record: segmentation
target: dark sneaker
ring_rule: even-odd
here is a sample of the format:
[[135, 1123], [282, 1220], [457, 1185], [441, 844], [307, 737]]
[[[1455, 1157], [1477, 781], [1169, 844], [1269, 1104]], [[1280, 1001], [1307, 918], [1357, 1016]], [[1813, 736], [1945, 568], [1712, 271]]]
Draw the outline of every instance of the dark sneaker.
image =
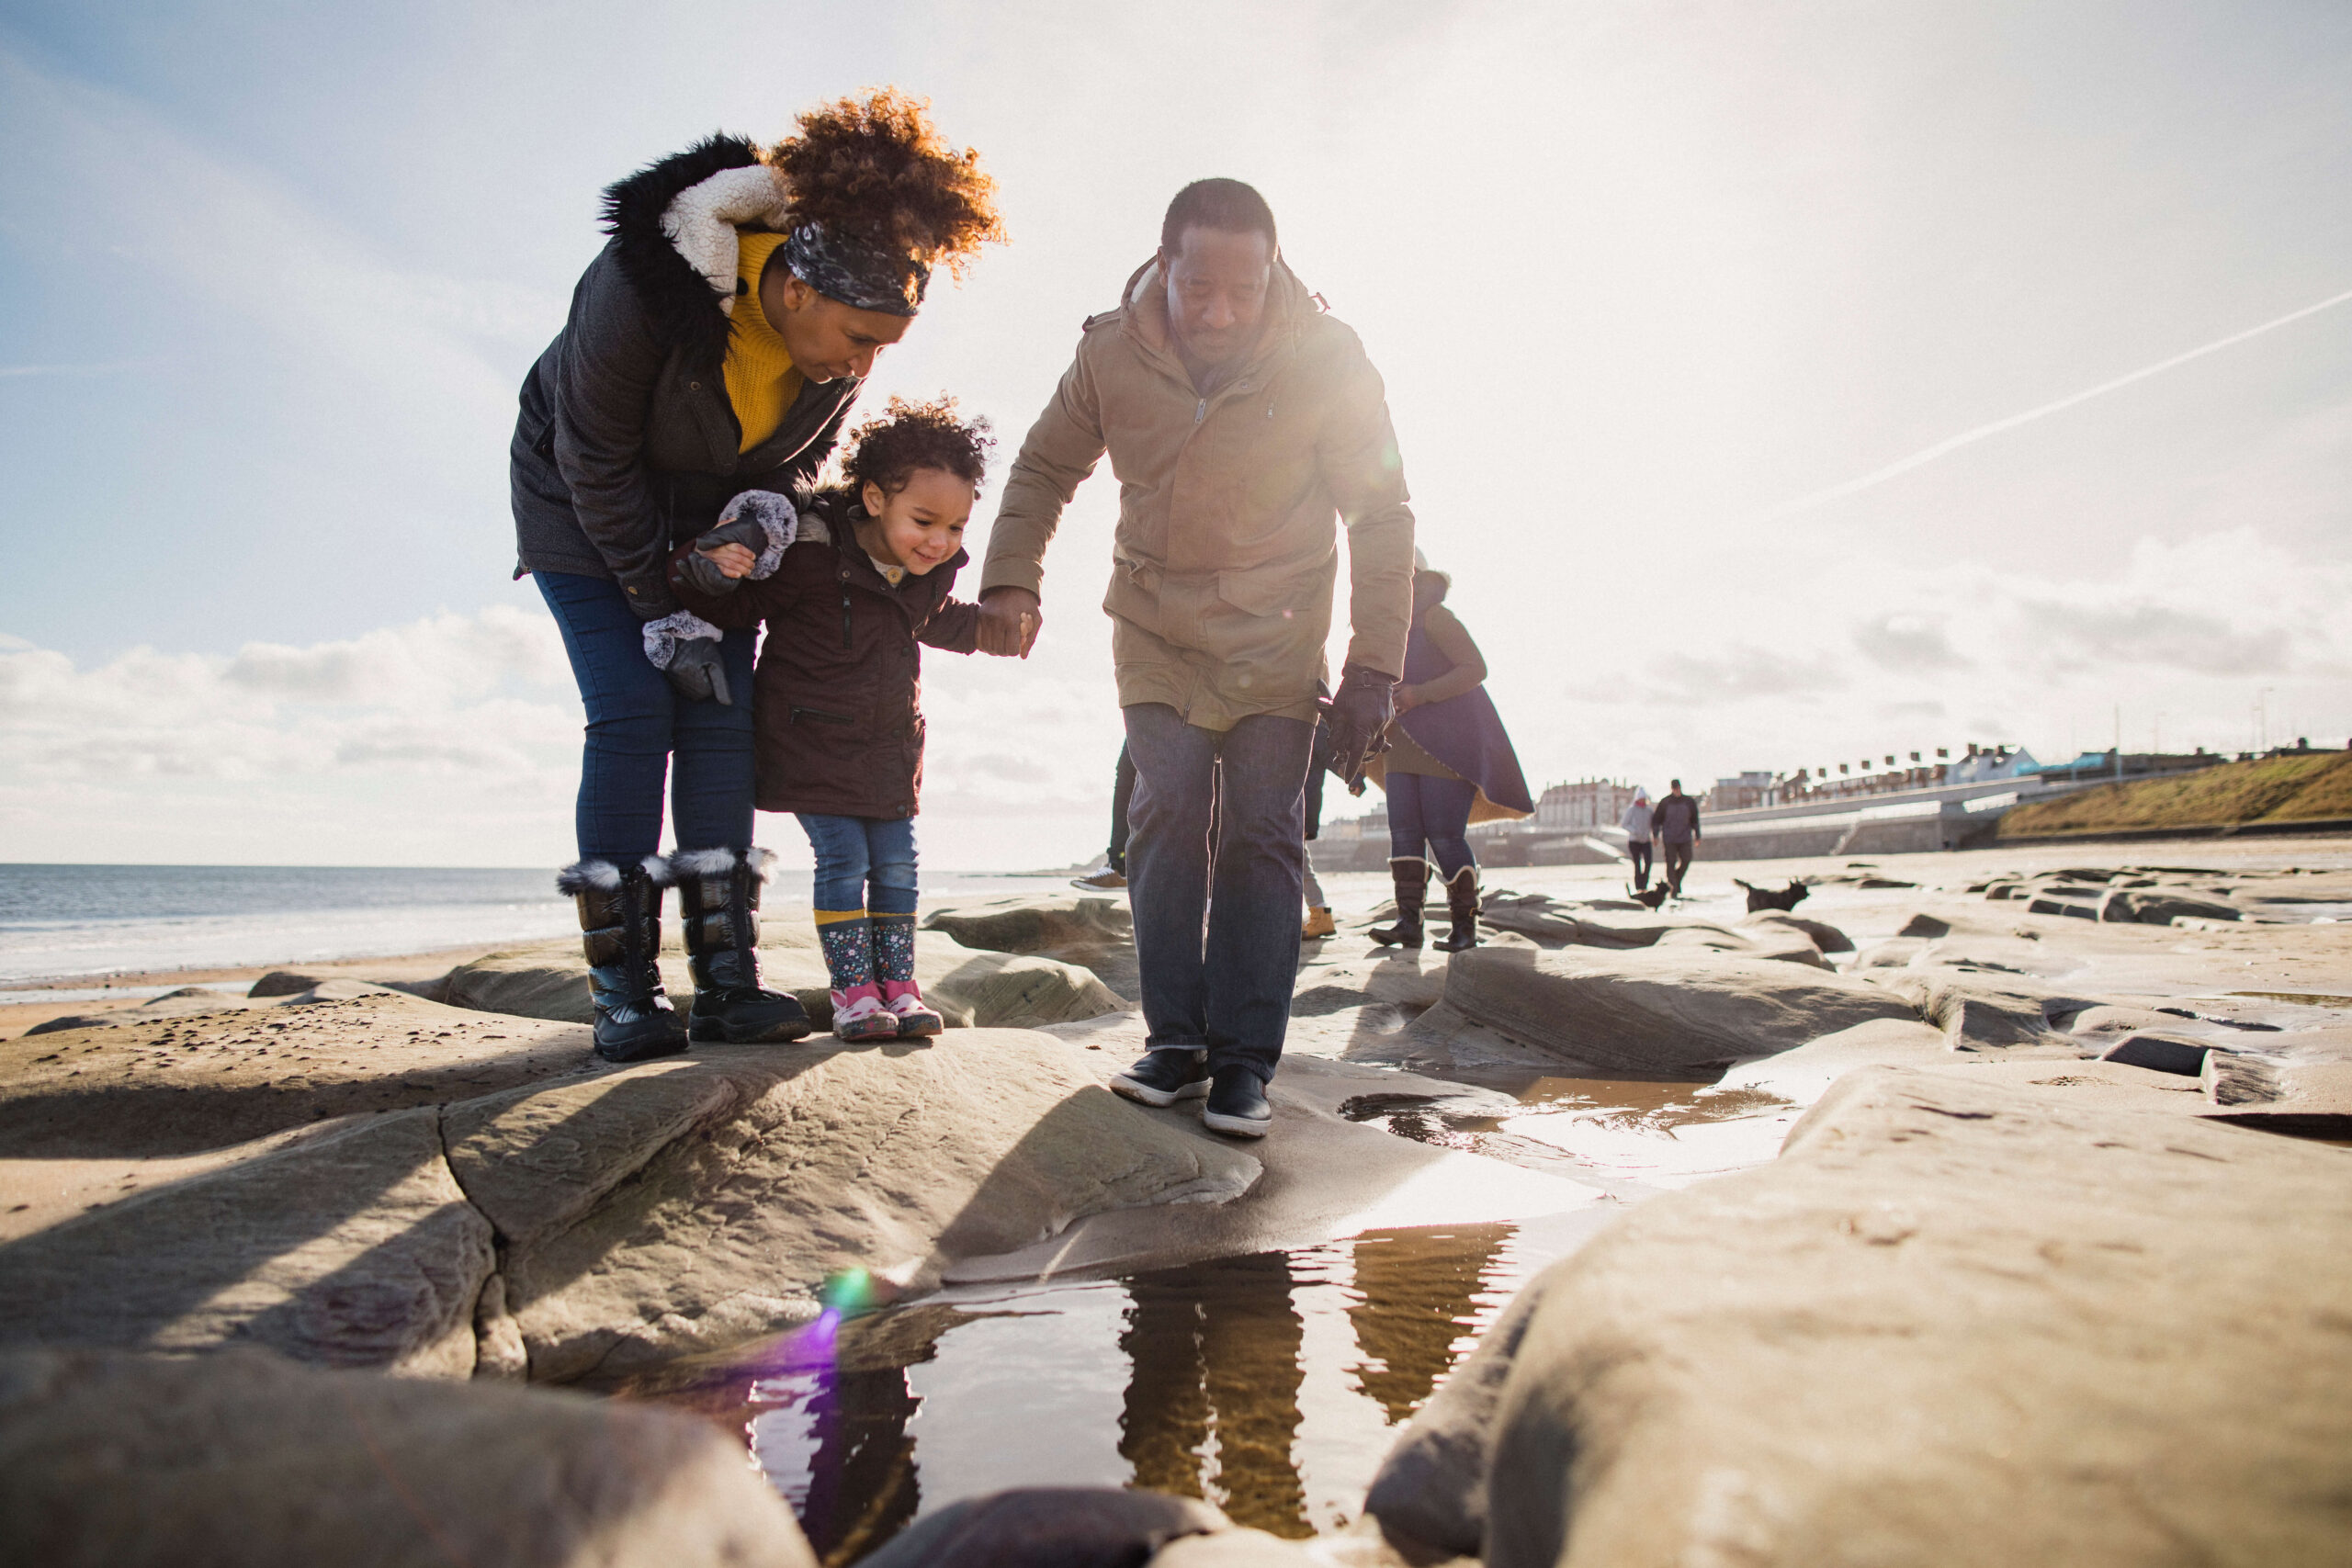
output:
[[1205, 1051], [1172, 1047], [1149, 1050], [1141, 1060], [1112, 1079], [1109, 1085], [1116, 1094], [1146, 1105], [1165, 1108], [1182, 1100], [1203, 1097], [1210, 1092]]
[[1265, 1136], [1271, 1123], [1271, 1108], [1265, 1094], [1263, 1082], [1246, 1067], [1233, 1066], [1216, 1072], [1203, 1117], [1204, 1124], [1211, 1130], [1232, 1136], [1255, 1138]]
[[1125, 888], [1129, 885], [1124, 874], [1115, 869], [1106, 867], [1082, 876], [1072, 878], [1072, 886], [1084, 890], [1096, 891], [1109, 891]]

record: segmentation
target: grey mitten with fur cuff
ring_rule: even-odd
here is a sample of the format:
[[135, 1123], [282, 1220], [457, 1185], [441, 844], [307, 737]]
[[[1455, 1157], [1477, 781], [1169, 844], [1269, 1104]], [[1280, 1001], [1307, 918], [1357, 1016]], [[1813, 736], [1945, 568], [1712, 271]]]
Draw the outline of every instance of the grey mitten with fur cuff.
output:
[[797, 511], [788, 497], [773, 491], [749, 490], [735, 496], [723, 510], [717, 525], [695, 539], [693, 551], [681, 558], [673, 572], [675, 581], [710, 597], [731, 593], [742, 580], [728, 577], [709, 559], [710, 553], [728, 544], [743, 546], [757, 558], [748, 580], [763, 580], [773, 574], [799, 531]]
[[721, 629], [684, 610], [658, 620], [646, 623], [642, 629], [643, 645], [649, 660], [664, 673], [679, 694], [695, 701], [715, 700], [723, 705], [733, 705], [720, 650]]

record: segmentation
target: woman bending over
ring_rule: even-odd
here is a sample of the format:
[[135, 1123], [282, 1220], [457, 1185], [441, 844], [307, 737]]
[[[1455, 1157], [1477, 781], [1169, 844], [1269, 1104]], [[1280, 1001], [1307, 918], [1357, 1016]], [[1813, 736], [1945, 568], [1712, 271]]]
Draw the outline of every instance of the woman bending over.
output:
[[[509, 454], [520, 574], [532, 574], [559, 626], [587, 710], [574, 863], [558, 883], [577, 899], [591, 971], [596, 1054], [624, 1062], [683, 1050], [689, 1033], [666, 999], [657, 966], [662, 889], [679, 884], [695, 984], [692, 1038], [742, 1043], [797, 1039], [809, 1025], [795, 998], [761, 987], [756, 912], [765, 857], [753, 848], [752, 638], [684, 615], [663, 570], [673, 548], [709, 531], [733, 501], [806, 485], [825, 461], [876, 354], [908, 332], [935, 265], [959, 273], [983, 243], [1001, 238], [991, 181], [933, 129], [922, 103], [890, 89], [806, 112], [794, 135], [764, 150], [741, 137], [717, 136], [652, 164], [605, 191], [606, 243], [575, 288], [566, 325], [526, 377]], [[665, 781], [676, 854], [660, 855]]]

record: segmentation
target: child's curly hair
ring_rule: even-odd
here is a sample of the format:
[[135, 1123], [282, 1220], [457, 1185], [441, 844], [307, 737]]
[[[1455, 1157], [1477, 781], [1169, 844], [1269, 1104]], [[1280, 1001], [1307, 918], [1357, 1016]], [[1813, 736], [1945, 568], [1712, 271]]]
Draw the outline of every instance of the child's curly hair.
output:
[[927, 402], [916, 402], [893, 395], [884, 414], [854, 430], [842, 468], [853, 495], [862, 495], [866, 483], [876, 484], [888, 495], [902, 491], [918, 469], [937, 468], [954, 473], [978, 488], [983, 483], [988, 455], [995, 443], [989, 421], [983, 417], [961, 420], [955, 399], [944, 395]]
[[892, 86], [817, 106], [798, 116], [797, 133], [774, 145], [765, 159], [791, 180], [795, 215], [893, 250], [926, 265], [942, 266], [959, 280], [982, 244], [1007, 239], [996, 202], [996, 182], [981, 170], [976, 150], [956, 151], [931, 123], [929, 103]]

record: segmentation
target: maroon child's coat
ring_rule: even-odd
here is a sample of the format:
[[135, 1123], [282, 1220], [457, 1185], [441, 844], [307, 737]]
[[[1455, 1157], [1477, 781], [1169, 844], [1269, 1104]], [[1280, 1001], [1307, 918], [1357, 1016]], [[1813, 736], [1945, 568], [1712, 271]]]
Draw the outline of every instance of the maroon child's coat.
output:
[[758, 808], [894, 819], [918, 812], [925, 728], [920, 705], [920, 643], [966, 654], [978, 648], [978, 606], [948, 596], [957, 571], [968, 559], [962, 551], [928, 573], [888, 584], [855, 539], [852, 520], [864, 513], [838, 495], [826, 494], [802, 505], [802, 537], [787, 549], [770, 578], [745, 581], [731, 594], [711, 599], [672, 578], [684, 605], [722, 628], [767, 625], [753, 688]]

